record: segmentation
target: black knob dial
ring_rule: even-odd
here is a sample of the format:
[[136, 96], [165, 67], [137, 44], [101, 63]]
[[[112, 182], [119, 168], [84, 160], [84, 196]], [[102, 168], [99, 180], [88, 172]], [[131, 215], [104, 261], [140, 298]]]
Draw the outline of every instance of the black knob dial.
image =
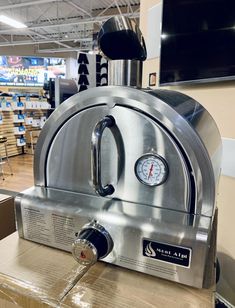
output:
[[101, 225], [96, 222], [92, 222], [92, 223], [85, 225], [80, 232], [77, 239], [75, 241], [72, 246], [72, 253], [74, 257], [80, 264], [89, 266], [95, 263], [99, 259], [106, 257], [111, 251], [113, 247], [113, 242], [111, 237], [107, 231]]

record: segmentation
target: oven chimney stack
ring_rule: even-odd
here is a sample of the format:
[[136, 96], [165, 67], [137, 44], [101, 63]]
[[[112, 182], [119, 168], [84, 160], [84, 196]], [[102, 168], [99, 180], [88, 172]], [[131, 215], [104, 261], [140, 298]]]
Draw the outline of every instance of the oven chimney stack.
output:
[[108, 65], [108, 85], [129, 86], [141, 88], [142, 80], [142, 65], [147, 56], [146, 48], [143, 36], [139, 28], [134, 21], [126, 17], [120, 15], [111, 18], [103, 24], [98, 35], [98, 42], [100, 53], [109, 60]]

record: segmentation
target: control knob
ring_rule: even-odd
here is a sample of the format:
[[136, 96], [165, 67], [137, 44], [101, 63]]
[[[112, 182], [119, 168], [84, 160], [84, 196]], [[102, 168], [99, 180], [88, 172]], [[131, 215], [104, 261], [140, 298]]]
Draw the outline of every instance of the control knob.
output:
[[77, 238], [72, 245], [72, 252], [73, 256], [78, 263], [82, 265], [89, 266], [93, 265], [97, 260], [105, 258], [113, 249], [113, 241], [110, 235], [105, 228], [95, 221], [93, 221], [82, 228]]

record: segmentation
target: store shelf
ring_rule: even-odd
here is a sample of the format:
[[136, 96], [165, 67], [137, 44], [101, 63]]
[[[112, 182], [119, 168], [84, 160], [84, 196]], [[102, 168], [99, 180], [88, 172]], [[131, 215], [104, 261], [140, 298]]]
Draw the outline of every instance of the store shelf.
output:
[[[27, 145], [27, 152], [34, 153], [35, 143], [32, 147], [32, 152], [30, 148], [31, 146], [31, 140], [29, 144], [26, 141], [26, 132], [38, 132], [35, 134], [39, 135], [40, 131], [49, 115], [53, 109], [51, 107], [48, 103], [46, 99], [31, 98], [23, 96], [15, 97], [17, 96], [0, 96], [0, 135], [7, 137], [8, 141], [8, 148], [9, 156], [18, 155], [25, 151]], [[1, 154], [4, 155], [4, 154], [1, 148]], [[23, 125], [24, 130], [20, 129]], [[33, 143], [36, 139], [34, 138]]]

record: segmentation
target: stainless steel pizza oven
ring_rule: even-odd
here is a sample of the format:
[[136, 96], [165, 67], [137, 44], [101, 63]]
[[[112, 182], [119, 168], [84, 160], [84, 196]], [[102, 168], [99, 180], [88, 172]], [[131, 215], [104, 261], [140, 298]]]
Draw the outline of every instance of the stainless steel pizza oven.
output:
[[164, 90], [139, 89], [132, 87], [108, 86], [90, 89], [75, 95], [60, 105], [45, 124], [38, 141], [34, 163], [35, 186], [21, 193], [16, 199], [16, 209], [19, 235], [29, 240], [72, 252], [79, 263], [90, 266], [100, 259], [113, 264], [196, 287], [209, 287], [213, 282], [213, 275], [215, 256], [216, 222], [215, 206], [216, 202], [216, 193], [220, 171], [221, 149], [221, 140], [217, 126], [207, 111], [195, 100], [183, 94], [174, 91]]

